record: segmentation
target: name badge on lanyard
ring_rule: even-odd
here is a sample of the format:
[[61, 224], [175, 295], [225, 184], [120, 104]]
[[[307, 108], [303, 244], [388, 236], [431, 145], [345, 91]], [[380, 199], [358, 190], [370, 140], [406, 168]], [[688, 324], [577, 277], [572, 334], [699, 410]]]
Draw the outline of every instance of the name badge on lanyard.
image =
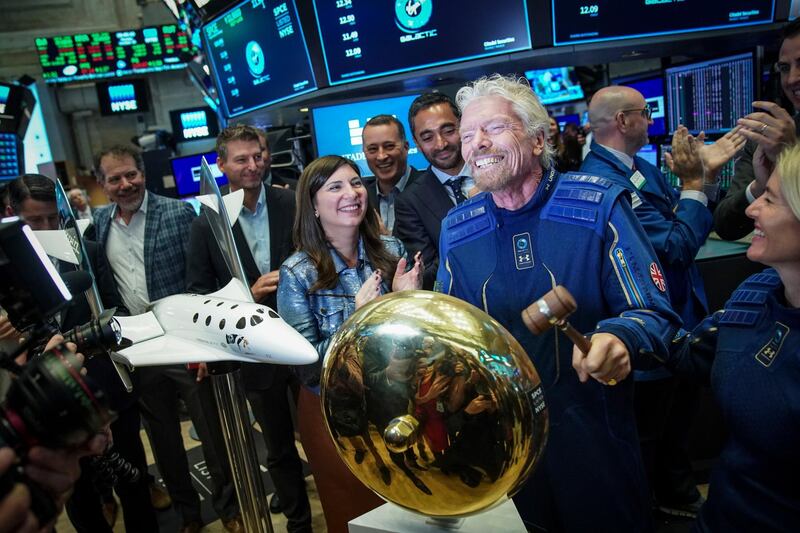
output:
[[534, 264], [532, 250], [531, 238], [529, 232], [513, 235], [513, 244], [515, 256], [515, 263], [518, 270], [533, 268]]

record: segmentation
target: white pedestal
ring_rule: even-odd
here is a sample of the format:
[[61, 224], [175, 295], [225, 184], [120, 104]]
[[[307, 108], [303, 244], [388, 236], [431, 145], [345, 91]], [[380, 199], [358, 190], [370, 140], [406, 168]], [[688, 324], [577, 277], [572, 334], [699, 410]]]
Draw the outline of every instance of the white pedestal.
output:
[[485, 533], [491, 531], [521, 533], [525, 533], [526, 529], [511, 499], [483, 513], [465, 518], [463, 522], [458, 529], [454, 529], [438, 526], [427, 521], [426, 517], [405, 510], [398, 506], [388, 503], [350, 521], [348, 525], [349, 533]]

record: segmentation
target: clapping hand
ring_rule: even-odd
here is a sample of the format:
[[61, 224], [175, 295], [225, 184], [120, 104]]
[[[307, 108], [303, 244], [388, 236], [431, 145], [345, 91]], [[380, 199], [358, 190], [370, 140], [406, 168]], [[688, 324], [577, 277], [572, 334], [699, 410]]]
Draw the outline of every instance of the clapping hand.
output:
[[414, 290], [421, 289], [422, 285], [422, 275], [424, 268], [421, 252], [417, 252], [414, 257], [414, 267], [406, 273], [407, 260], [404, 258], [399, 259], [392, 284], [392, 291], [395, 292], [405, 290]]

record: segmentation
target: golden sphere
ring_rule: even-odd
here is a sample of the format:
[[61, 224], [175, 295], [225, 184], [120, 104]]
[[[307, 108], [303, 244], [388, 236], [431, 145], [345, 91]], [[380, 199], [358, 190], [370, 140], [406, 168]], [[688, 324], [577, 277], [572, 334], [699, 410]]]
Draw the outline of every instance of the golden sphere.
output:
[[355, 476], [384, 499], [412, 511], [435, 517], [452, 518], [474, 514], [503, 501], [522, 486], [542, 454], [547, 437], [548, 421], [540, 379], [528, 355], [507, 330], [483, 311], [455, 297], [427, 291], [405, 291], [386, 295], [357, 310], [339, 329], [326, 352], [321, 381], [321, 397], [327, 426], [343, 460]]

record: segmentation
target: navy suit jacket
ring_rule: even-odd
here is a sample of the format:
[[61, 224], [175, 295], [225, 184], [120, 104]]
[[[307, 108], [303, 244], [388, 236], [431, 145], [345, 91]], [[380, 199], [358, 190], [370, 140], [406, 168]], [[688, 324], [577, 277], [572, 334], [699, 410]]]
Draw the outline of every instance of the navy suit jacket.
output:
[[[186, 275], [186, 287], [188, 292], [203, 294], [213, 292], [225, 286], [232, 278], [205, 214], [201, 214], [192, 224], [189, 242], [189, 256]], [[293, 253], [292, 230], [295, 213], [295, 196], [292, 191], [274, 187], [265, 187], [270, 239], [270, 270], [278, 270], [283, 262]], [[259, 390], [268, 388], [272, 382], [276, 365], [256, 363], [245, 363], [242, 374], [244, 384], [249, 389]], [[232, 227], [235, 242], [238, 249], [248, 283], [252, 285], [261, 276], [238, 220]], [[277, 310], [276, 292], [275, 291], [259, 302]]]
[[425, 268], [423, 276], [423, 288], [429, 290], [433, 288], [438, 268], [438, 252], [441, 223], [447, 214], [455, 205], [449, 196], [446, 188], [429, 167], [426, 171], [422, 172], [412, 185], [408, 186], [398, 198], [395, 205], [395, 223], [393, 234], [402, 241], [409, 253], [409, 257], [413, 257], [418, 251], [422, 252]]
[[[368, 200], [370, 208], [377, 210], [380, 214], [379, 202], [377, 194], [378, 190], [377, 179], [373, 176], [362, 179], [363, 181], [368, 193]], [[424, 173], [411, 166], [411, 171], [406, 186], [405, 191], [413, 183]], [[396, 224], [397, 215], [394, 219]]]
[[[145, 223], [144, 262], [149, 301], [155, 301], [164, 297], [185, 292], [186, 253], [188, 248], [190, 227], [196, 216], [194, 209], [186, 202], [161, 196], [147, 191], [148, 202]], [[116, 204], [112, 204], [95, 210], [94, 221], [97, 242], [105, 248], [109, 232], [112, 212]]]
[[593, 141], [590, 152], [583, 163], [580, 171], [608, 178], [641, 199], [641, 206], [634, 202], [634, 212], [642, 225], [664, 269], [668, 284], [670, 299], [674, 309], [684, 322], [684, 327], [690, 329], [697, 325], [707, 314], [707, 302], [702, 279], [696, 266], [694, 259], [712, 228], [712, 215], [710, 210], [700, 202], [690, 199], [680, 199], [679, 195], [668, 183], [665, 177], [658, 168], [638, 156], [634, 158], [635, 167], [647, 180], [640, 189], [629, 180], [634, 172], [625, 166], [608, 150]]

